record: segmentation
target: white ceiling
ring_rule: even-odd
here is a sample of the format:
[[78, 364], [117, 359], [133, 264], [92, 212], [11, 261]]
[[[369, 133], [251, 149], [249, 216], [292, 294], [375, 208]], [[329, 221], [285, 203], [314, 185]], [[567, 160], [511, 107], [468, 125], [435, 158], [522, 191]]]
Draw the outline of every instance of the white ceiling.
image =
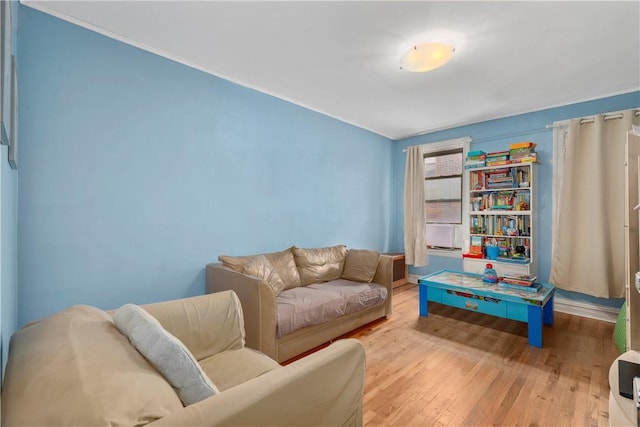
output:
[[[202, 1], [72, 1], [22, 0], [23, 4], [207, 72], [320, 112], [393, 139], [633, 91], [640, 89], [640, 1], [551, 2], [374, 1], [226, 2]], [[427, 73], [412, 73], [400, 70], [398, 61], [403, 49], [423, 41], [440, 41], [452, 43], [456, 50], [452, 61], [440, 69]]]

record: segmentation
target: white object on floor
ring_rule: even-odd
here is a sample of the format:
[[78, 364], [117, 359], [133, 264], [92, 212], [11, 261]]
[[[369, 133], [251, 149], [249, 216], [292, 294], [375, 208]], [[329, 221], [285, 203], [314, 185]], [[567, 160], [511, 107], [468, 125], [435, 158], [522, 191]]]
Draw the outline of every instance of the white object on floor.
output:
[[610, 387], [609, 402], [609, 422], [610, 426], [637, 426], [637, 412], [635, 404], [633, 400], [619, 395], [618, 370], [618, 361], [623, 360], [640, 364], [640, 353], [632, 350], [624, 353], [615, 360], [611, 365], [609, 372], [609, 383]]

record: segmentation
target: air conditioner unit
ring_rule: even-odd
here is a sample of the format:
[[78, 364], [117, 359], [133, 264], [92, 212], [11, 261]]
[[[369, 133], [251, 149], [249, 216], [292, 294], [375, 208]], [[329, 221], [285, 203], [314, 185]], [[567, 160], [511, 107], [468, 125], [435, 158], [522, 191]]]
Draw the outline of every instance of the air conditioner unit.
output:
[[426, 224], [426, 239], [428, 247], [455, 248], [455, 226], [452, 224]]

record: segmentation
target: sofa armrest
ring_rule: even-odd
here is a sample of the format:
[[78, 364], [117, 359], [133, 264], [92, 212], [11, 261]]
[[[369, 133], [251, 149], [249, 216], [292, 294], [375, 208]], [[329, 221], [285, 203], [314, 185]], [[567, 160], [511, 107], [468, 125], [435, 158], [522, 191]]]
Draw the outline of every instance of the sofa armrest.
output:
[[388, 296], [385, 305], [385, 311], [387, 315], [392, 313], [393, 279], [393, 260], [392, 256], [386, 255], [381, 255], [373, 281], [375, 283], [385, 286], [388, 292]]
[[240, 273], [225, 267], [219, 263], [209, 263], [206, 268], [206, 292], [211, 293], [232, 290], [236, 293], [241, 303], [244, 316], [244, 326], [246, 333], [246, 346], [258, 350], [277, 361], [276, 330], [276, 297], [271, 287], [266, 282], [255, 277]]
[[365, 372], [365, 353], [362, 344], [354, 339], [338, 340], [330, 346], [284, 367], [274, 370], [171, 414], [148, 425], [153, 426], [335, 426], [362, 426], [362, 406]]
[[245, 343], [245, 335], [242, 308], [237, 295], [231, 291], [192, 297], [144, 305], [140, 306], [158, 320], [164, 328], [183, 342], [198, 361], [226, 350], [242, 348]]

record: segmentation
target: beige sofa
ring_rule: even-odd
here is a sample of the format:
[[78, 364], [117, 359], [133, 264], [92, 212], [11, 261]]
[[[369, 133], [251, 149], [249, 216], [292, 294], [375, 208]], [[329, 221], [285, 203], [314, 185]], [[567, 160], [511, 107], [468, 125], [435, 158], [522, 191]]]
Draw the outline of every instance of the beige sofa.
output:
[[247, 426], [362, 425], [362, 400], [365, 364], [363, 346], [356, 340], [344, 340], [285, 367], [261, 353], [245, 347], [242, 310], [237, 296], [232, 292], [214, 294], [142, 306], [149, 313], [188, 348], [206, 374], [218, 388], [219, 393], [185, 407], [170, 384], [130, 343], [116, 328], [111, 314], [90, 306], [75, 306], [24, 327], [12, 336], [2, 395], [2, 426]]
[[[241, 257], [219, 256], [220, 263], [208, 264], [206, 270], [206, 293], [218, 292], [232, 289], [239, 297], [243, 306], [247, 345], [264, 353], [279, 362], [286, 361], [377, 319], [388, 316], [392, 309], [392, 258], [373, 251], [350, 249], [339, 245], [334, 247], [310, 249], [292, 247], [280, 252]], [[334, 299], [337, 294], [339, 298], [365, 302], [351, 311], [354, 304], [338, 301], [338, 307], [325, 302]], [[298, 329], [282, 324], [289, 319], [308, 321]], [[312, 301], [306, 311], [297, 307], [296, 303], [302, 301]], [[325, 301], [315, 302], [315, 294], [326, 297]], [[369, 299], [369, 295], [376, 292], [383, 298]], [[322, 318], [325, 313], [332, 314], [334, 318]]]

